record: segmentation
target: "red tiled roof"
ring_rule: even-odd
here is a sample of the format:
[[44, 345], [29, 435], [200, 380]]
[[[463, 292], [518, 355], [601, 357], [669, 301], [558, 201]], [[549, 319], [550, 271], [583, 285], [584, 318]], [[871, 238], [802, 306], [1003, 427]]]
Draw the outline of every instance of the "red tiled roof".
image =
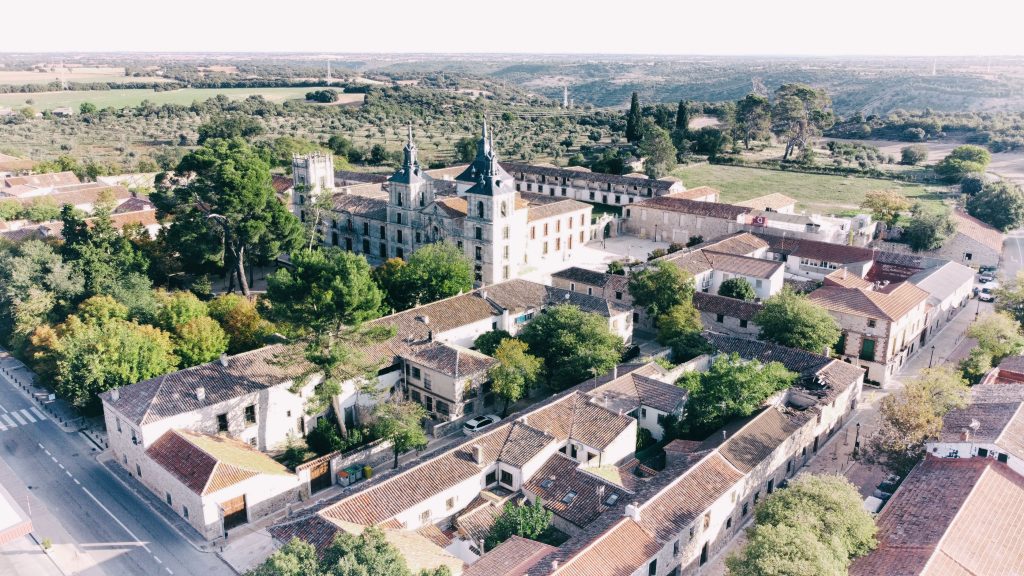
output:
[[521, 576], [548, 554], [557, 549], [549, 545], [517, 536], [512, 537], [484, 555], [476, 562], [463, 572], [463, 576]]
[[562, 566], [552, 572], [552, 576], [627, 576], [632, 574], [648, 559], [657, 553], [663, 546], [642, 526], [630, 518], [622, 518], [587, 548], [570, 559]]
[[271, 184], [277, 194], [281, 194], [292, 188], [294, 185], [294, 181], [291, 177], [275, 174], [272, 176], [272, 180]]
[[750, 302], [698, 291], [693, 294], [693, 304], [699, 311], [751, 321], [763, 307], [762, 303]]
[[902, 576], [964, 574], [975, 576], [999, 576], [1024, 573], [1024, 547], [1020, 535], [1024, 533], [1024, 479], [1004, 464], [985, 458], [945, 459], [929, 457], [912, 471], [883, 510], [877, 521], [879, 545], [875, 551], [854, 561], [849, 570], [850, 576]]
[[872, 287], [873, 283], [844, 268], [840, 268], [825, 276], [824, 281], [824, 286], [837, 286], [845, 288], [863, 288], [867, 289]]
[[269, 457], [243, 442], [224, 436], [212, 436], [179, 430], [169, 430], [147, 448], [146, 453], [152, 460], [176, 477], [194, 493], [202, 495], [210, 494], [261, 474], [286, 474], [287, 470]]
[[954, 223], [958, 232], [983, 244], [997, 253], [1001, 253], [1003, 242], [1003, 234], [993, 227], [964, 212], [955, 209], [951, 214]]
[[875, 318], [886, 318], [890, 320], [898, 320], [918, 306], [926, 302], [929, 296], [927, 292], [908, 282], [891, 285], [887, 292], [860, 288], [846, 288], [838, 286], [825, 286], [808, 295], [809, 299], [831, 311]]
[[672, 212], [692, 214], [700, 216], [719, 218], [729, 220], [736, 220], [738, 216], [750, 212], [749, 208], [714, 202], [707, 202], [676, 198], [668, 196], [661, 196], [643, 200], [634, 204], [636, 207], [670, 211]]
[[[579, 527], [585, 527], [609, 507], [604, 503], [614, 495], [615, 502], [628, 498], [627, 493], [618, 486], [580, 469], [581, 464], [557, 452], [547, 460], [528, 482], [524, 484], [524, 489], [537, 495], [542, 500], [545, 507], [561, 518]], [[569, 492], [576, 494], [566, 503]]]
[[5, 191], [17, 187], [25, 187], [23, 190], [45, 188], [49, 188], [72, 185], [82, 183], [79, 179], [73, 172], [65, 171], [65, 172], [15, 176], [9, 177], [0, 182], [0, 191]]
[[[709, 196], [711, 197], [711, 202], [717, 202], [720, 197], [720, 191], [709, 186], [700, 186], [695, 188], [670, 193], [665, 195], [667, 197], [692, 200], [704, 199]], [[710, 201], [708, 200], [700, 200], [703, 201]]]

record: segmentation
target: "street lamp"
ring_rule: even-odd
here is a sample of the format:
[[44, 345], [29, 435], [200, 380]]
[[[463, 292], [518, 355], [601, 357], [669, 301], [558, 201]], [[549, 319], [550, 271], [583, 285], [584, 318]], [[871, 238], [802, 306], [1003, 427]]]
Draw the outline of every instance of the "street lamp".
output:
[[931, 353], [929, 363], [929, 368], [932, 368], [934, 356], [935, 349], [935, 345], [931, 345]]

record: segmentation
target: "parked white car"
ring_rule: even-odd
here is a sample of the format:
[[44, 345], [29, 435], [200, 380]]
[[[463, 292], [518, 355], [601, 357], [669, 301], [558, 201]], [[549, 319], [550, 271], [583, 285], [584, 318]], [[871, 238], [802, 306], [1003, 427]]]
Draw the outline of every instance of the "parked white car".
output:
[[468, 435], [471, 435], [486, 427], [501, 421], [500, 417], [496, 415], [481, 415], [473, 418], [465, 422], [463, 428], [464, 432]]
[[981, 286], [978, 295], [979, 300], [986, 302], [994, 302], [995, 298], [995, 290], [999, 288], [999, 284], [996, 282], [990, 282]]

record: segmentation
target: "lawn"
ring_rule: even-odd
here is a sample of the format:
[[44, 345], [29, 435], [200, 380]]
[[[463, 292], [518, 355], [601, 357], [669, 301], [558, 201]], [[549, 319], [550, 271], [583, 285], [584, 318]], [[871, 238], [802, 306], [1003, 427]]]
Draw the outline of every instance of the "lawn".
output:
[[737, 202], [776, 192], [792, 197], [798, 201], [798, 210], [821, 213], [837, 213], [859, 207], [867, 192], [874, 190], [898, 188], [911, 200], [939, 204], [945, 196], [943, 189], [912, 185], [889, 180], [813, 174], [707, 164], [697, 164], [678, 168], [671, 174], [682, 179], [684, 184], [689, 188], [705, 185], [719, 189], [722, 202]]
[[[158, 92], [151, 90], [134, 89], [93, 91], [76, 91], [33, 93], [0, 94], [0, 106], [16, 108], [28, 105], [40, 111], [65, 106], [69, 106], [75, 109], [83, 102], [90, 102], [101, 108], [109, 106], [117, 107], [134, 106], [145, 100], [158, 104], [170, 103], [188, 105], [195, 101], [203, 101], [222, 93], [233, 99], [241, 99], [253, 95], [260, 95], [270, 101], [281, 102], [286, 100], [303, 98], [306, 93], [315, 89], [306, 87], [278, 88], [184, 89]], [[362, 101], [363, 94], [341, 94], [342, 101]]]

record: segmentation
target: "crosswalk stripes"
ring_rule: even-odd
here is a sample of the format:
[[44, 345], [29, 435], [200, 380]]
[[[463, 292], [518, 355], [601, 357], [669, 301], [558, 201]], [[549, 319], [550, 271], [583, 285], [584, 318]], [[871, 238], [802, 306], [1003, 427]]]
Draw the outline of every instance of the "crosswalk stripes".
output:
[[4, 414], [0, 414], [0, 432], [7, 430], [9, 428], [15, 428], [20, 425], [24, 426], [42, 420], [47, 419], [40, 411], [33, 407], [32, 408], [11, 411]]

